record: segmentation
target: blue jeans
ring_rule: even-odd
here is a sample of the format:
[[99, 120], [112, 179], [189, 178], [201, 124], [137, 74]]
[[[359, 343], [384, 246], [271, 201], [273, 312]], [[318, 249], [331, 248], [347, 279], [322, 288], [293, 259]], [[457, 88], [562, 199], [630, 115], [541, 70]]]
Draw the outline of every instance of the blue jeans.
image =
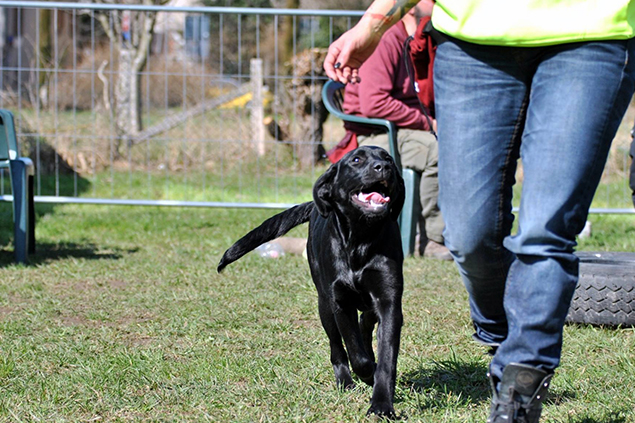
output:
[[[454, 257], [468, 292], [471, 312], [477, 336], [487, 343], [500, 344], [489, 368], [493, 375], [500, 378], [504, 367], [513, 362], [528, 364], [551, 372], [559, 365], [564, 322], [578, 278], [578, 261], [574, 253], [576, 235], [582, 230], [614, 136], [633, 94], [635, 73], [635, 45], [633, 40], [577, 43], [535, 48], [482, 46], [451, 39], [438, 47], [434, 71], [439, 143], [439, 204], [446, 223], [445, 240]], [[517, 234], [512, 235], [512, 189], [519, 156], [524, 170]]]
[[631, 159], [631, 163], [629, 173], [629, 185], [631, 189], [632, 193], [632, 201], [635, 208], [635, 137], [631, 142], [630, 148], [630, 152], [629, 154]]

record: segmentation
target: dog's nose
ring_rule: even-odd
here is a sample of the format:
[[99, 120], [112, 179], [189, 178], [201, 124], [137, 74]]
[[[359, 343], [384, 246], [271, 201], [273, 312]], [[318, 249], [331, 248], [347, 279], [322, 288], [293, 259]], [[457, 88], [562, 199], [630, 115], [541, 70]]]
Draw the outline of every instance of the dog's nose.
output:
[[373, 165], [373, 169], [377, 172], [381, 172], [383, 171], [385, 167], [384, 164], [380, 163], [381, 162], [377, 162]]

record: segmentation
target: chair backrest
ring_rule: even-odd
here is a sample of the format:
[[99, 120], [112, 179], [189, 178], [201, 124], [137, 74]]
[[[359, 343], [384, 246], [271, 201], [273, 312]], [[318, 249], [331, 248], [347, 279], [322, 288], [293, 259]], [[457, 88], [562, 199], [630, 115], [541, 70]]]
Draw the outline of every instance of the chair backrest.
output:
[[398, 150], [397, 133], [397, 128], [395, 124], [389, 120], [374, 118], [369, 118], [347, 114], [343, 112], [342, 106], [343, 100], [343, 96], [342, 92], [345, 85], [338, 81], [328, 80], [323, 87], [322, 94], [323, 102], [327, 110], [332, 114], [342, 120], [364, 125], [377, 126], [385, 129], [388, 134], [389, 142], [389, 152], [395, 161], [399, 169], [401, 169], [400, 155]]
[[330, 113], [338, 117], [342, 118], [343, 112], [342, 104], [343, 102], [343, 97], [341, 91], [346, 86], [338, 81], [329, 80], [324, 84], [322, 95], [325, 106]]
[[0, 109], [0, 160], [4, 161], [9, 160], [14, 160], [19, 156], [16, 136], [13, 115], [10, 111], [4, 109]]

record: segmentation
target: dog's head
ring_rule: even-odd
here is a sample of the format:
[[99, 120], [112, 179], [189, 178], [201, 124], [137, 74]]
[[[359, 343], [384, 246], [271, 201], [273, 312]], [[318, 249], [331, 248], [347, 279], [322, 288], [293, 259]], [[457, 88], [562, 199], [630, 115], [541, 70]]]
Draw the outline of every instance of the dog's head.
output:
[[319, 212], [322, 216], [326, 216], [336, 208], [352, 218], [358, 216], [370, 220], [382, 219], [388, 215], [396, 221], [403, 206], [405, 195], [404, 182], [394, 161], [387, 151], [379, 147], [361, 147], [346, 154], [341, 160], [334, 164], [316, 181], [313, 191], [314, 201]]

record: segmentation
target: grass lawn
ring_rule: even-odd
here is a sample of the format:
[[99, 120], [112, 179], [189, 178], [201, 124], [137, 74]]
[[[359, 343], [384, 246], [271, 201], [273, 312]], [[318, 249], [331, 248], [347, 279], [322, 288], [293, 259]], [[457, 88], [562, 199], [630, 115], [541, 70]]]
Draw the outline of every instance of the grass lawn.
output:
[[[292, 255], [273, 261], [250, 254], [219, 275], [214, 271], [223, 249], [275, 211], [70, 205], [56, 206], [38, 204], [38, 251], [29, 266], [14, 265], [12, 259], [10, 204], [1, 203], [0, 212], [0, 422], [181, 421], [238, 422], [336, 422], [365, 421], [371, 389], [363, 385], [350, 392], [337, 391], [328, 357], [328, 343], [318, 320], [315, 294], [305, 259]], [[490, 402], [485, 375], [489, 360], [485, 350], [472, 342], [466, 295], [453, 264], [409, 257], [405, 263], [405, 317], [395, 405], [398, 412], [410, 422], [484, 422]], [[545, 422], [597, 423], [635, 422], [633, 403], [635, 395], [635, 330], [566, 326], [562, 366], [558, 371], [543, 415]], [[635, 216], [591, 216], [594, 237], [580, 243], [583, 250], [635, 251]], [[307, 227], [295, 229], [291, 235], [303, 236]]]

